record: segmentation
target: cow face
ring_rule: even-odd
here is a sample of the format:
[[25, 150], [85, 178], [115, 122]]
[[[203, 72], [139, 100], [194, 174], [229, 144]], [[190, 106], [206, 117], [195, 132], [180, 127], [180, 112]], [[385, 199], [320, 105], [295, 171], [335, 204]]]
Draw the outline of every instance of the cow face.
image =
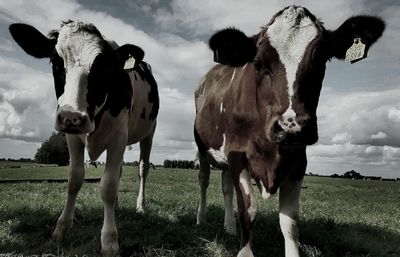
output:
[[271, 141], [286, 144], [311, 144], [317, 141], [317, 128], [316, 109], [320, 92], [325, 69], [325, 63], [328, 58], [321, 53], [321, 42], [324, 32], [322, 25], [316, 18], [305, 9], [301, 7], [290, 6], [277, 14], [260, 34], [256, 41], [257, 53], [255, 57], [256, 68], [262, 76], [260, 87], [266, 86], [264, 80], [268, 78], [272, 85], [266, 93], [275, 97], [269, 118], [266, 122], [266, 136]]
[[[245, 69], [256, 69], [254, 81], [257, 93], [257, 104], [263, 103], [253, 111], [261, 115], [260, 119], [265, 121], [265, 135], [269, 142], [285, 145], [309, 145], [314, 143], [318, 140], [316, 111], [325, 71], [326, 62], [333, 57], [344, 59], [346, 52], [357, 39], [365, 45], [365, 51], [381, 36], [384, 29], [384, 22], [377, 17], [361, 16], [352, 17], [345, 22], [335, 31], [327, 31], [318, 19], [303, 7], [289, 6], [276, 14], [260, 33], [249, 38], [236, 29], [226, 29], [216, 33], [210, 40], [210, 47], [214, 52], [215, 61], [233, 66], [241, 66], [249, 63]], [[243, 90], [251, 86], [248, 84], [243, 86]]]
[[[60, 29], [49, 34], [49, 38], [31, 26], [24, 24], [12, 24], [9, 29], [13, 37], [20, 46], [29, 54], [38, 58], [49, 57], [52, 67], [56, 94], [58, 105], [56, 115], [55, 128], [59, 131], [74, 134], [92, 133], [95, 129], [95, 117], [110, 101], [111, 96], [117, 98], [114, 92], [122, 87], [128, 88], [119, 102], [131, 102], [127, 97], [132, 94], [128, 76], [123, 71], [123, 60], [118, 53], [120, 48], [114, 51], [110, 42], [105, 40], [97, 29], [91, 24], [70, 21], [63, 23]], [[119, 104], [113, 104], [114, 107]]]

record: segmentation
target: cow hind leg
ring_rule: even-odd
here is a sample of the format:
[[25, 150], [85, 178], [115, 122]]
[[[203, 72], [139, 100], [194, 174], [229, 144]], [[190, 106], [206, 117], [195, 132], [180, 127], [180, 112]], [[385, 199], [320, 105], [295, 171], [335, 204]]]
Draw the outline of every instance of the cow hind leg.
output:
[[279, 200], [279, 217], [281, 230], [284, 237], [285, 245], [285, 257], [299, 257], [298, 236], [298, 226], [299, 204], [299, 198], [302, 181], [292, 181], [288, 178], [280, 185]]
[[82, 186], [84, 178], [84, 146], [80, 140], [77, 136], [67, 134], [66, 139], [68, 146], [70, 158], [70, 162], [68, 184], [68, 194], [64, 209], [57, 222], [56, 228], [53, 233], [53, 239], [57, 241], [62, 241], [65, 236], [67, 231], [72, 227], [74, 215], [75, 204], [78, 193]]
[[224, 227], [227, 233], [234, 235], [237, 233], [233, 205], [233, 197], [234, 189], [233, 180], [229, 170], [225, 169], [222, 173], [222, 189], [224, 197], [225, 207]]
[[150, 161], [149, 161], [153, 138], [154, 133], [156, 125], [154, 125], [154, 127], [151, 133], [146, 137], [142, 140], [140, 142], [140, 152], [139, 169], [138, 173], [139, 181], [139, 191], [138, 193], [136, 209], [138, 213], [144, 213], [145, 209], [146, 202], [145, 195], [145, 187], [146, 179], [148, 175], [150, 166]]
[[197, 214], [197, 225], [201, 224], [206, 222], [207, 210], [207, 201], [206, 199], [207, 189], [209, 185], [210, 169], [210, 163], [207, 154], [198, 152], [200, 153], [198, 153], [200, 167], [199, 168], [198, 178], [200, 187], [200, 201]]

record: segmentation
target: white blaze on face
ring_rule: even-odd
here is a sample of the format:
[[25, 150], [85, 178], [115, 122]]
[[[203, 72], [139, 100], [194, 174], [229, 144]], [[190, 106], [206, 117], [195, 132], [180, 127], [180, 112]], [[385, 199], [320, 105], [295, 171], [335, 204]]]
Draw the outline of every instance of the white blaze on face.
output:
[[92, 64], [96, 56], [102, 51], [101, 40], [98, 36], [85, 32], [80, 31], [80, 28], [83, 24], [79, 22], [73, 22], [65, 25], [60, 29], [57, 43], [55, 47], [57, 52], [63, 60], [66, 73], [66, 83], [64, 89], [64, 93], [58, 98], [58, 104], [60, 107], [64, 105], [69, 105], [77, 111], [87, 112], [88, 103], [87, 102], [86, 97], [88, 90], [88, 75]]
[[[294, 94], [294, 84], [298, 67], [304, 56], [305, 51], [310, 43], [318, 34], [318, 30], [313, 21], [307, 16], [306, 16], [303, 8], [291, 6], [284, 11], [280, 16], [276, 17], [273, 23], [267, 28], [267, 33], [271, 46], [275, 48], [279, 56], [280, 60], [284, 65], [286, 72], [287, 83], [289, 99], [289, 106], [283, 115], [283, 121], [287, 121], [291, 117], [295, 122], [296, 114], [292, 107], [292, 98]], [[290, 130], [300, 131], [300, 127], [297, 125]]]

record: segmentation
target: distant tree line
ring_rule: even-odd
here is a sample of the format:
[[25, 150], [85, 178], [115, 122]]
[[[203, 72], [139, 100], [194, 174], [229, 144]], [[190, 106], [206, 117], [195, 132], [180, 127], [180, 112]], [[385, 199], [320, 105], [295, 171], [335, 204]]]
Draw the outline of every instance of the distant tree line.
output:
[[21, 162], [33, 162], [35, 161], [29, 158], [20, 158], [16, 159], [10, 158], [0, 158], [0, 162], [2, 161], [6, 161]]
[[339, 175], [335, 173], [336, 174], [331, 175], [331, 177], [338, 178], [343, 178], [357, 180], [371, 180], [390, 181], [400, 181], [400, 178], [394, 179], [387, 178], [383, 178], [379, 176], [365, 176], [353, 170], [352, 170], [345, 172], [343, 175]]
[[124, 160], [123, 165], [124, 166], [139, 166], [139, 162], [137, 161], [129, 162], [125, 162]]
[[195, 161], [183, 160], [170, 160], [166, 159], [165, 161], [164, 159], [163, 167], [166, 168], [170, 168], [187, 169], [197, 169], [199, 168], [198, 164], [195, 163]]

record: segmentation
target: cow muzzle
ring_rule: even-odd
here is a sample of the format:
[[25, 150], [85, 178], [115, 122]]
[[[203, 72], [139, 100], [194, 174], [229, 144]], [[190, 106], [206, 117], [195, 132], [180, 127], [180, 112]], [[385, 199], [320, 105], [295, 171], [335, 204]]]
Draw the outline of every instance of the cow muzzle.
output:
[[75, 110], [74, 108], [68, 105], [64, 105], [59, 108], [56, 115], [55, 129], [58, 131], [70, 134], [84, 134], [88, 133], [93, 132], [94, 128], [93, 124], [90, 120], [88, 114]]
[[270, 131], [269, 138], [272, 143], [278, 144], [282, 146], [293, 147], [303, 147], [307, 145], [311, 145], [315, 143], [318, 139], [318, 135], [316, 119], [301, 125], [291, 120], [286, 121], [280, 120], [275, 121]]

